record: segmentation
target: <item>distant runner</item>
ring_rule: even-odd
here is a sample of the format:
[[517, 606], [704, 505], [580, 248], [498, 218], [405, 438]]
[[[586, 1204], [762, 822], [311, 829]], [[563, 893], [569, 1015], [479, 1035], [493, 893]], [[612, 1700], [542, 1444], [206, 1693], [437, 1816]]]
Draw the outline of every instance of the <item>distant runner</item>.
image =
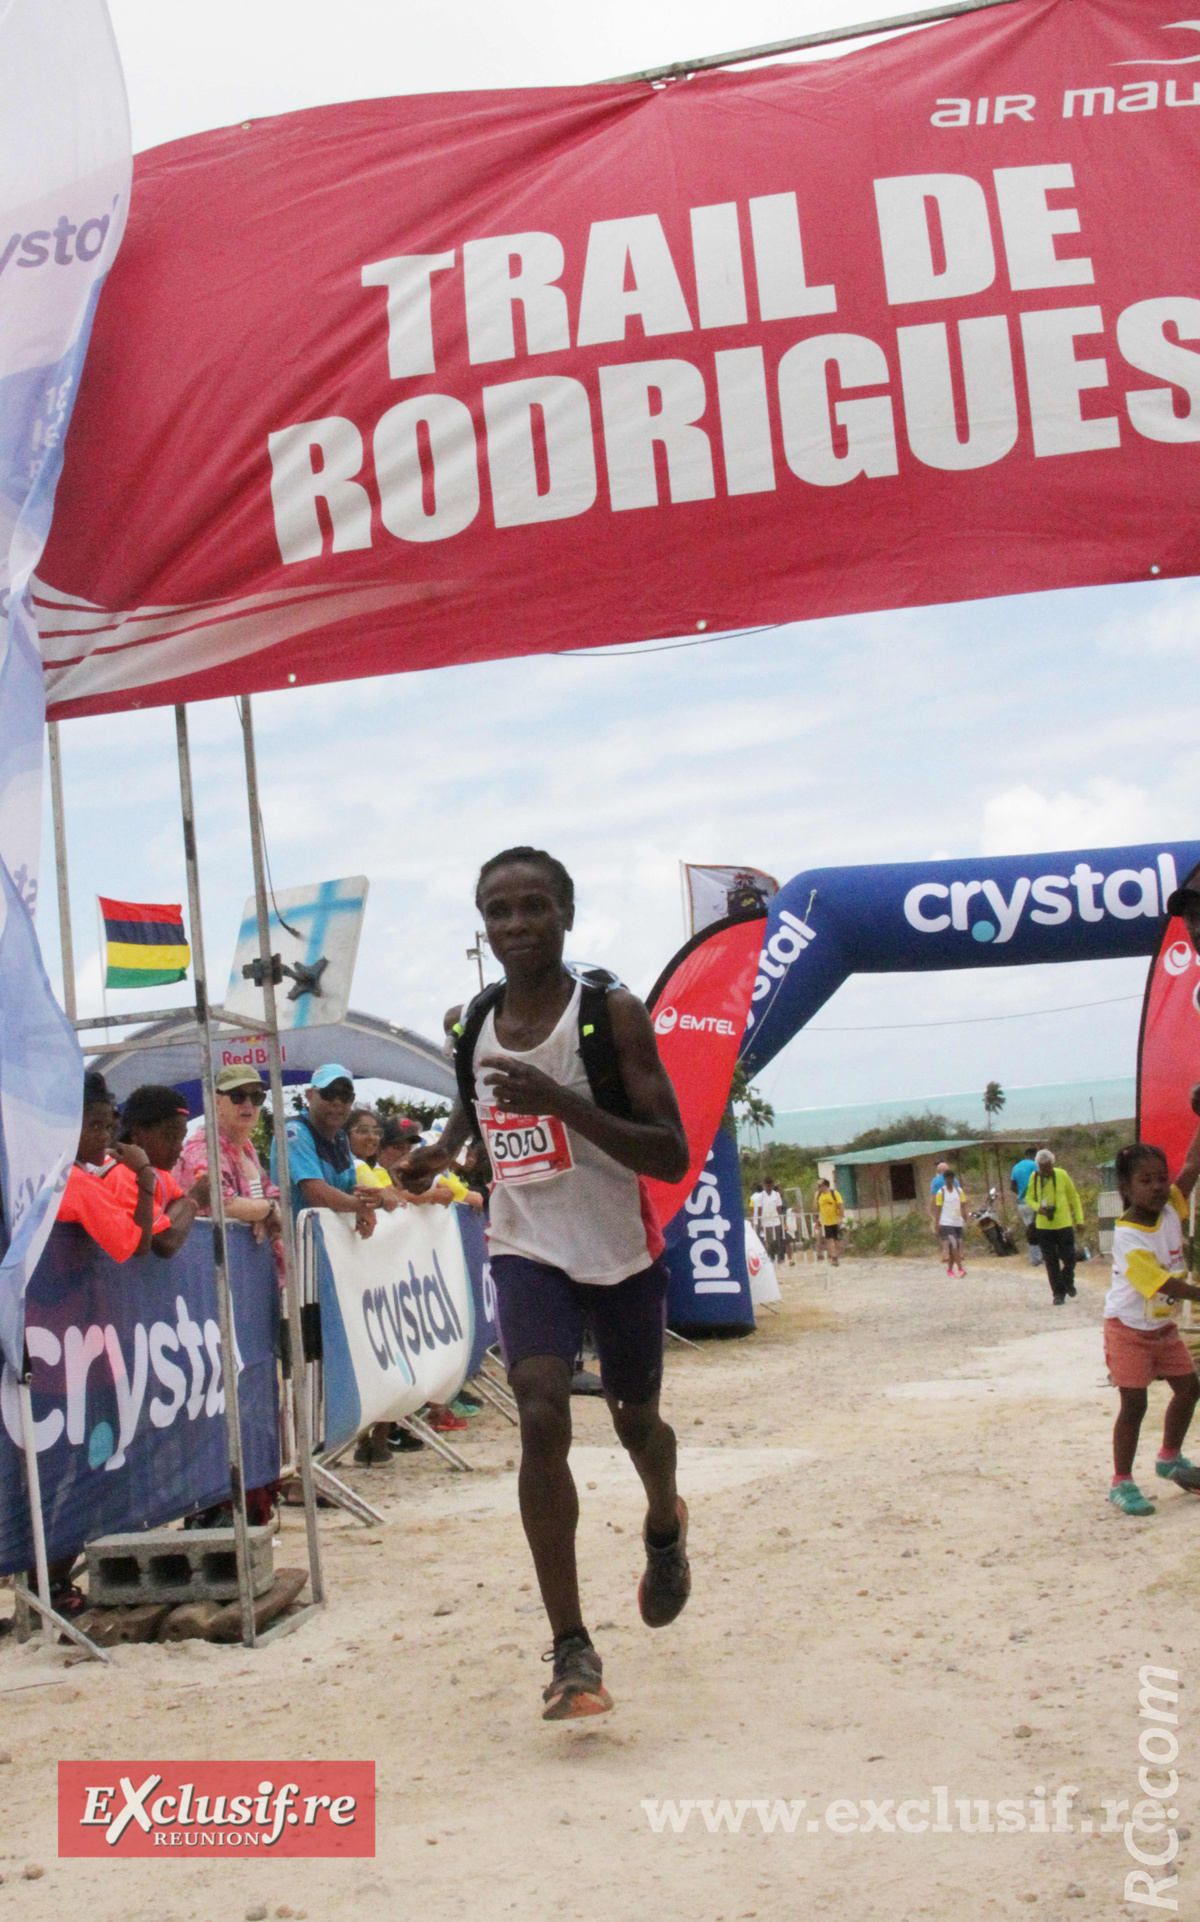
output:
[[409, 1166], [424, 1171], [445, 1166], [474, 1131], [483, 1134], [493, 1168], [489, 1244], [501, 1345], [521, 1421], [520, 1508], [553, 1638], [553, 1673], [544, 1695], [547, 1721], [604, 1713], [612, 1707], [598, 1654], [582, 1621], [575, 1553], [578, 1499], [567, 1460], [571, 1441], [571, 1382], [586, 1313], [594, 1333], [604, 1390], [614, 1426], [647, 1491], [646, 1565], [637, 1594], [642, 1618], [652, 1628], [674, 1621], [688, 1600], [687, 1508], [676, 1492], [676, 1437], [659, 1413], [667, 1282], [661, 1239], [640, 1176], [676, 1182], [688, 1171], [687, 1144], [672, 1087], [659, 1059], [645, 1005], [610, 977], [578, 979], [562, 963], [564, 940], [574, 920], [574, 885], [562, 864], [543, 851], [519, 846], [493, 857], [481, 869], [476, 896], [489, 946], [506, 974], [464, 1010], [455, 1052], [459, 1099], [438, 1143], [414, 1150]]

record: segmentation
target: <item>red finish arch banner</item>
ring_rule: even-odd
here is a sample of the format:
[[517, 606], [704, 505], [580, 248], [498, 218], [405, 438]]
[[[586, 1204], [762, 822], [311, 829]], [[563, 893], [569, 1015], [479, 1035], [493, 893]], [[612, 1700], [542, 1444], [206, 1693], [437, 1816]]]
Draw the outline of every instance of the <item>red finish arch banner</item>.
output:
[[1016, 0], [837, 58], [677, 81], [391, 99], [317, 109], [190, 138], [139, 157], [127, 236], [100, 303], [37, 595], [52, 713], [65, 715], [495, 657], [896, 606], [1200, 572], [1200, 225], [1200, 31], [1157, 0]]

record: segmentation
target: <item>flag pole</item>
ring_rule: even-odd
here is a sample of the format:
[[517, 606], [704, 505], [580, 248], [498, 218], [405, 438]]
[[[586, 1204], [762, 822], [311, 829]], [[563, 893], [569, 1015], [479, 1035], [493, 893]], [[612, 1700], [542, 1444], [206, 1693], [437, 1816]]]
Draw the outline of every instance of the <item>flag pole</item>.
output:
[[305, 1516], [311, 1593], [315, 1604], [325, 1601], [317, 1517], [308, 1398], [303, 1391], [306, 1365], [301, 1314], [295, 1223], [289, 1178], [283, 1075], [275, 991], [277, 979], [272, 954], [251, 698], [248, 694], [239, 698], [259, 940], [259, 962], [268, 1048], [277, 1184], [279, 1188], [297, 1452]]
[[[49, 1611], [51, 1606], [47, 1556], [38, 1464], [33, 1424], [28, 1355], [27, 1350], [25, 1374], [18, 1384], [18, 1395], [29, 1504], [33, 1538], [37, 1588], [43, 1611]], [[53, 1646], [56, 1632], [51, 1616], [42, 1612], [42, 1640]]]
[[59, 730], [59, 723], [50, 720], [47, 727], [55, 852], [59, 927], [63, 982], [63, 1009], [73, 1024], [77, 1016], [76, 986], [68, 876]]
[[101, 998], [104, 1017], [108, 1018], [107, 993], [107, 940], [102, 910], [100, 904], [100, 897], [96, 896], [96, 907], [98, 930]]
[[225, 1417], [243, 1643], [252, 1648], [256, 1642], [244, 1480], [237, 1355], [227, 1256], [227, 1241], [209, 1014], [186, 705], [175, 707], [181, 807], [188, 890], [190, 934], [210, 1191], [215, 1275], [225, 1397]]

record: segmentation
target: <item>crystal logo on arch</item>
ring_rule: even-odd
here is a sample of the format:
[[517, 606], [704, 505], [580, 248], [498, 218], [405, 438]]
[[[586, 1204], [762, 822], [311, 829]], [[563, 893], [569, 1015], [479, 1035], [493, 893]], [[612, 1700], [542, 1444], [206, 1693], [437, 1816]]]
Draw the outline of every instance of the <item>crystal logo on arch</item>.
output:
[[1159, 853], [1155, 867], [1118, 868], [1106, 874], [1079, 860], [1069, 876], [1055, 873], [1015, 877], [1008, 897], [994, 879], [919, 882], [904, 896], [903, 911], [907, 923], [923, 935], [951, 931], [967, 933], [979, 943], [1007, 944], [1012, 938], [1027, 909], [1029, 921], [1047, 928], [1064, 925], [1076, 917], [1093, 924], [1110, 916], [1116, 920], [1157, 919], [1165, 910], [1165, 902], [1177, 885], [1175, 862], [1170, 853]]

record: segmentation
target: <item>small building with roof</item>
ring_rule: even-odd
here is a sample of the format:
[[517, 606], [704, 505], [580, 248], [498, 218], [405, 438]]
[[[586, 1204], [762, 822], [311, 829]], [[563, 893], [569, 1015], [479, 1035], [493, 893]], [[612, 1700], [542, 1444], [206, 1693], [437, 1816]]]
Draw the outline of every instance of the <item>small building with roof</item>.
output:
[[977, 1137], [936, 1141], [915, 1141], [840, 1153], [817, 1162], [819, 1175], [830, 1180], [842, 1196], [848, 1216], [859, 1218], [890, 1219], [929, 1207], [932, 1180], [939, 1160], [950, 1160], [953, 1165], [956, 1152], [979, 1147]]

